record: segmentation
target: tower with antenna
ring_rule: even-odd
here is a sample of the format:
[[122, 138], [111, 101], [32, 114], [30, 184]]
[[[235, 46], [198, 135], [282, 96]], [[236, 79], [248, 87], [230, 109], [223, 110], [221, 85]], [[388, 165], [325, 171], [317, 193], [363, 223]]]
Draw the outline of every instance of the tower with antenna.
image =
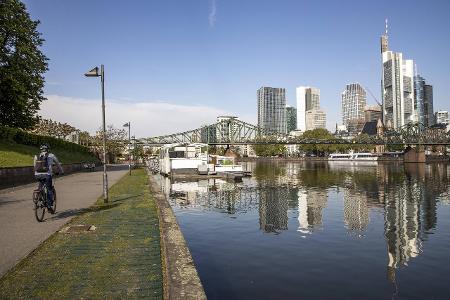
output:
[[381, 39], [381, 53], [385, 52], [389, 50], [388, 47], [388, 19], [385, 19], [385, 32], [383, 36], [382, 34], [380, 41]]
[[383, 120], [384, 124], [391, 123], [394, 129], [398, 129], [408, 123], [417, 122], [417, 109], [414, 94], [414, 64], [413, 60], [403, 58], [402, 52], [395, 52], [389, 49], [388, 44], [388, 21], [386, 18], [385, 23], [385, 31], [381, 38], [381, 47], [382, 69], [381, 86], [382, 104]]

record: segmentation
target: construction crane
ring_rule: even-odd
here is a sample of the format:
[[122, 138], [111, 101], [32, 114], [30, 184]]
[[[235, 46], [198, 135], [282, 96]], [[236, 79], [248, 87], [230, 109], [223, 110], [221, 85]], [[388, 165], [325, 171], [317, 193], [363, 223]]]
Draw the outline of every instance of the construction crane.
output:
[[363, 86], [365, 90], [366, 89], [372, 97], [377, 103], [378, 105], [382, 106], [382, 104], [378, 100], [373, 94], [370, 89], [365, 86]]

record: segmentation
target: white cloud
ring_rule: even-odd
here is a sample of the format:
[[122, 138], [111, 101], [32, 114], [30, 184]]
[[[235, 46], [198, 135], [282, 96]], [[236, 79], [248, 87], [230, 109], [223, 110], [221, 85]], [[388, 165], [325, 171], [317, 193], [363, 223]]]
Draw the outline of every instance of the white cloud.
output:
[[[180, 105], [161, 102], [130, 102], [113, 100], [107, 99], [106, 108], [106, 124], [112, 124], [116, 127], [120, 127], [127, 122], [131, 121], [131, 134], [141, 138], [175, 133], [198, 128], [202, 125], [214, 123], [218, 115], [230, 115], [230, 112], [220, 109], [206, 106]], [[67, 123], [79, 129], [93, 133], [101, 127], [102, 117], [101, 100], [97, 100], [67, 97], [56, 95], [46, 95], [48, 100], [43, 102], [39, 114], [44, 118], [48, 118], [60, 122]], [[253, 121], [248, 117], [243, 120]]]
[[216, 0], [210, 0], [210, 9], [208, 18], [210, 27], [214, 27], [216, 20], [216, 14], [217, 10], [216, 5]]

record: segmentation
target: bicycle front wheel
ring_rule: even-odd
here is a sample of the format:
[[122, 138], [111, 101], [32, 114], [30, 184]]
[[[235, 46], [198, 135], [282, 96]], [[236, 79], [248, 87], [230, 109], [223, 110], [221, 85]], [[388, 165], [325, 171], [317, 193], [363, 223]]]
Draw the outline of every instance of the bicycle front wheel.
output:
[[46, 206], [46, 202], [43, 193], [39, 193], [35, 202], [35, 215], [36, 219], [38, 222], [42, 222], [44, 218]]

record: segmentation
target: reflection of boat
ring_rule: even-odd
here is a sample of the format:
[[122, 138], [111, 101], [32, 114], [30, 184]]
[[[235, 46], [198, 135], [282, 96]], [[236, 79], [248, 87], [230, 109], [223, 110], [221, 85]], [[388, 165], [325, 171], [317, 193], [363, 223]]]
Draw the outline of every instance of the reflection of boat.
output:
[[347, 153], [349, 154], [332, 153], [328, 158], [329, 161], [377, 161], [378, 159], [378, 155], [374, 153]]

